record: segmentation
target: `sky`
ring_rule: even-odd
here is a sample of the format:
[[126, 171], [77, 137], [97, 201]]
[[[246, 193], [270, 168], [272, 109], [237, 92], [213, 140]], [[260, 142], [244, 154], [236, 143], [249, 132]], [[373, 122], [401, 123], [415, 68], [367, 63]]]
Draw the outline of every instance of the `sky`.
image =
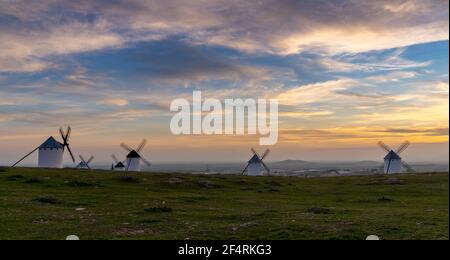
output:
[[[251, 146], [261, 151], [267, 148], [258, 146], [258, 136], [172, 136], [169, 127], [173, 113], [168, 109], [175, 98], [191, 98], [193, 90], [202, 90], [205, 98], [257, 98], [278, 99], [280, 106], [279, 142], [272, 147], [268, 160], [292, 159], [334, 161], [382, 160], [384, 153], [376, 144], [380, 139], [394, 148], [406, 139], [414, 144], [403, 154], [407, 161], [448, 162], [449, 106], [449, 0], [337, 0], [333, 1], [309, 0], [198, 0], [186, 1], [164, 0], [96, 0], [46, 0], [38, 1], [0, 0], [0, 164], [9, 164], [43, 142], [52, 134], [59, 139], [58, 128], [69, 125], [73, 128], [71, 147], [78, 154], [95, 155], [98, 161], [109, 161], [111, 152], [121, 157], [127, 153], [118, 145], [122, 142], [137, 147], [143, 137], [149, 140], [143, 154], [152, 162], [193, 161], [246, 161], [251, 155]], [[37, 161], [34, 155], [28, 162]]]

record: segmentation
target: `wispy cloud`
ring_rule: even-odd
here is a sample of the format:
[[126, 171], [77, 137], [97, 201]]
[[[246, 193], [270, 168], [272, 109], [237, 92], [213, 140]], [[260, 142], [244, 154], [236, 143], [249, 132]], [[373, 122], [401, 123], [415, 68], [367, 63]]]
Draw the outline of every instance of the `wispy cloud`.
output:
[[52, 25], [38, 30], [26, 27], [19, 31], [8, 29], [0, 30], [0, 38], [3, 47], [0, 53], [0, 70], [7, 72], [34, 72], [43, 70], [52, 66], [52, 62], [48, 58], [54, 55], [62, 55], [100, 50], [107, 48], [120, 46], [125, 42], [121, 36], [110, 31], [106, 22], [102, 21], [98, 21], [90, 23], [75, 22], [59, 25]]

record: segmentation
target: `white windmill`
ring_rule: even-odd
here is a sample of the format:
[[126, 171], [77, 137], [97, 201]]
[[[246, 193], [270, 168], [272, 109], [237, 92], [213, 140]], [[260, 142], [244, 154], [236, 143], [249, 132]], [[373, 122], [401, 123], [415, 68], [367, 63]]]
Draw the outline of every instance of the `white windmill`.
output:
[[61, 127], [59, 130], [64, 143], [57, 142], [54, 137], [50, 137], [43, 143], [28, 154], [15, 163], [12, 167], [14, 167], [25, 159], [33, 153], [38, 150], [38, 167], [43, 168], [63, 168], [63, 159], [64, 151], [66, 147], [74, 164], [75, 163], [75, 159], [70, 149], [68, 141], [70, 136], [71, 131], [71, 127], [69, 126], [65, 134]]
[[400, 156], [400, 154], [404, 151], [410, 146], [410, 142], [406, 141], [401, 145], [395, 151], [385, 144], [385, 143], [381, 141], [377, 143], [383, 150], [387, 152], [387, 154], [384, 158], [384, 173], [387, 174], [391, 174], [402, 173], [404, 167], [408, 172], [412, 172], [414, 171], [411, 166], [406, 163]]
[[91, 170], [91, 168], [89, 164], [94, 160], [94, 156], [92, 156], [86, 161], [82, 155], [79, 155], [79, 157], [81, 161], [77, 166], [76, 168], [79, 169], [87, 169]]
[[113, 159], [114, 163], [112, 165], [111, 170], [116, 171], [124, 171], [126, 167], [125, 166], [123, 162], [118, 160], [116, 156], [113, 153], [111, 156]]
[[131, 149], [130, 147], [123, 143], [121, 145], [124, 149], [128, 151], [129, 153], [126, 157], [126, 171], [134, 171], [138, 172], [141, 171], [141, 161], [149, 167], [151, 166], [151, 163], [146, 160], [145, 158], [140, 155], [140, 153], [148, 141], [144, 139], [143, 140], [137, 149]]
[[[267, 156], [270, 152], [268, 148], [263, 155], [264, 156], [260, 156], [253, 148], [251, 150], [254, 154], [252, 158], [249, 160], [247, 165], [241, 174], [245, 174], [246, 170], [248, 176], [261, 176], [268, 175], [270, 174], [270, 170], [266, 164], [263, 161]], [[264, 167], [265, 171], [263, 169]]]

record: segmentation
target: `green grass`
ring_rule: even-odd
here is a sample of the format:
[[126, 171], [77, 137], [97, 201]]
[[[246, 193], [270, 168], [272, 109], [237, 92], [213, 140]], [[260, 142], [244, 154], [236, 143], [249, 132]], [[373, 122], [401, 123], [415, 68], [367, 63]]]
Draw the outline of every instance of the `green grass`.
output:
[[22, 168], [0, 170], [0, 239], [64, 239], [69, 235], [76, 235], [83, 239], [328, 239], [364, 239], [373, 233], [384, 239], [449, 239], [449, 202], [448, 173], [383, 176], [313, 178], [275, 177], [210, 176], [179, 174], [123, 174], [99, 171], [93, 172], [74, 170], [49, 170]]

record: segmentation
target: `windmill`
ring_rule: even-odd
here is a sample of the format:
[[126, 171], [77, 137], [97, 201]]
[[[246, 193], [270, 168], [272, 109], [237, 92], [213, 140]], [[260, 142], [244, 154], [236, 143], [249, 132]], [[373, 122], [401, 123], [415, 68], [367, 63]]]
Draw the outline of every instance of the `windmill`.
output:
[[122, 142], [121, 147], [128, 151], [129, 153], [126, 157], [126, 171], [137, 171], [137, 172], [141, 170], [141, 161], [144, 162], [149, 168], [151, 165], [151, 163], [141, 156], [140, 153], [148, 141], [144, 139], [143, 140], [137, 149], [131, 149], [130, 147], [123, 143]]
[[385, 144], [385, 143], [381, 141], [377, 143], [383, 150], [387, 152], [387, 154], [384, 158], [384, 173], [386, 174], [390, 174], [401, 173], [404, 167], [408, 172], [414, 172], [413, 168], [403, 160], [400, 156], [400, 154], [404, 151], [410, 146], [410, 142], [406, 141], [395, 150], [395, 151]]
[[123, 171], [125, 170], [125, 166], [123, 162], [118, 160], [116, 156], [113, 153], [111, 156], [114, 162], [112, 165], [112, 166], [111, 170], [116, 171]]
[[68, 143], [71, 131], [71, 127], [69, 125], [65, 134], [62, 128], [59, 129], [62, 140], [63, 138], [63, 143], [58, 142], [53, 136], [49, 137], [46, 141], [15, 163], [12, 167], [14, 167], [36, 151], [38, 150], [38, 167], [43, 168], [63, 168], [63, 157], [64, 151], [66, 147], [74, 164], [75, 163], [75, 159], [70, 148]]
[[92, 156], [86, 161], [82, 155], [79, 155], [79, 157], [81, 161], [77, 166], [76, 168], [79, 169], [87, 169], [91, 170], [91, 167], [88, 165], [94, 160], [94, 156]]
[[[266, 164], [263, 161], [271, 151], [268, 148], [265, 152], [261, 157], [253, 148], [251, 150], [254, 154], [252, 158], [248, 161], [248, 165], [245, 168], [242, 173], [244, 175], [247, 170], [247, 176], [259, 176], [268, 175], [270, 174], [270, 170]], [[263, 171], [262, 170], [262, 166], [265, 170], [265, 172]]]

